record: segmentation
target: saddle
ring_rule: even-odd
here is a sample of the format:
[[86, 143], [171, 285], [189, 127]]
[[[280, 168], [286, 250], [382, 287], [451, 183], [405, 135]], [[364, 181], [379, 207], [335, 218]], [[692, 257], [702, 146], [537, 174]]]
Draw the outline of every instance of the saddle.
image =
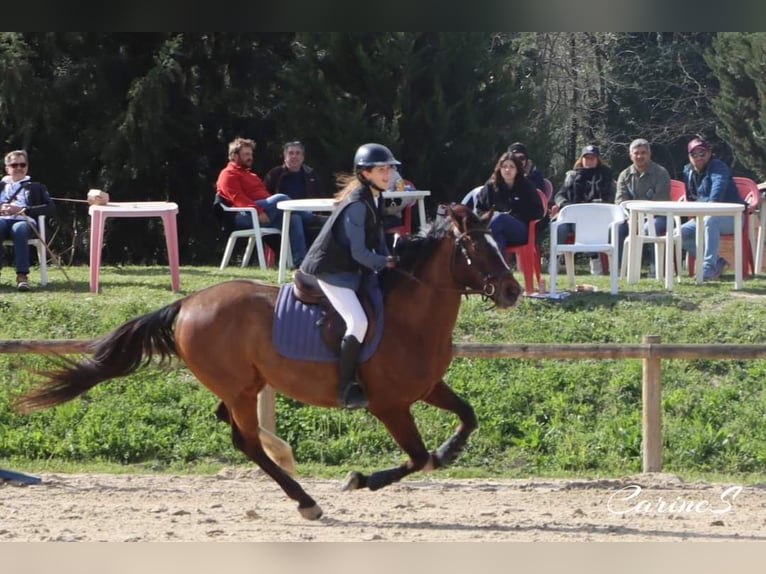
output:
[[[340, 353], [340, 346], [346, 330], [346, 325], [344, 320], [332, 305], [319, 286], [316, 277], [296, 269], [293, 279], [293, 294], [296, 299], [307, 305], [319, 305], [322, 309], [322, 317], [316, 322], [320, 329], [323, 342], [331, 350], [336, 353]], [[363, 344], [369, 344], [375, 335], [377, 319], [373, 304], [369, 297], [369, 290], [363, 286], [357, 293], [368, 321], [368, 325]]]

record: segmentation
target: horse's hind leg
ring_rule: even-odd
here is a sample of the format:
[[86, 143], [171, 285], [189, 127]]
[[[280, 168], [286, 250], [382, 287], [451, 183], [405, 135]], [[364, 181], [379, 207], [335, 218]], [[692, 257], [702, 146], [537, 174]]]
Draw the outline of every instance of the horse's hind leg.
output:
[[430, 456], [424, 444], [408, 407], [396, 411], [376, 412], [371, 411], [386, 427], [391, 435], [410, 458], [407, 462], [399, 466], [374, 472], [368, 476], [356, 471], [349, 472], [342, 485], [342, 490], [352, 490], [366, 487], [373, 491], [400, 480], [410, 474], [424, 468], [429, 462]]
[[435, 407], [455, 413], [461, 421], [455, 433], [442, 444], [431, 456], [435, 469], [451, 464], [462, 451], [470, 435], [478, 426], [476, 417], [473, 409], [465, 400], [460, 397], [443, 381], [439, 381], [430, 394], [424, 398], [425, 402]]
[[[276, 482], [290, 498], [298, 502], [298, 510], [305, 519], [314, 520], [322, 517], [322, 510], [297, 482], [290, 477], [285, 471], [266, 454], [259, 436], [261, 430], [258, 423], [256, 400], [240, 400], [237, 405], [229, 408], [222, 407], [227, 410], [229, 422], [232, 432], [232, 440], [235, 446], [253, 461]], [[219, 405], [217, 415], [221, 418], [223, 408]]]
[[[295, 460], [290, 445], [276, 435], [260, 426], [259, 431], [259, 438], [264, 449], [270, 458], [276, 462], [290, 477], [295, 478], [297, 475], [295, 467]], [[216, 409], [215, 413], [218, 419], [230, 425], [230, 416], [227, 407], [221, 400]]]

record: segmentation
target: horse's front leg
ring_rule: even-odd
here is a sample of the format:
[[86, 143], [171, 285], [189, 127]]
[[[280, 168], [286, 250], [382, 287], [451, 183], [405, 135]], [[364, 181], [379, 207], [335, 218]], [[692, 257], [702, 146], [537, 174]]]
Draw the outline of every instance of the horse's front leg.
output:
[[460, 424], [454, 434], [449, 438], [431, 455], [435, 468], [445, 467], [452, 463], [463, 450], [470, 435], [478, 426], [476, 417], [473, 409], [465, 400], [459, 397], [442, 379], [434, 388], [424, 401], [432, 406], [452, 412], [459, 418]]
[[429, 463], [430, 457], [407, 405], [397, 410], [388, 410], [384, 412], [373, 412], [372, 407], [369, 411], [384, 424], [391, 435], [403, 450], [409, 455], [410, 459], [402, 465], [374, 472], [368, 476], [356, 471], [349, 472], [342, 485], [342, 491], [366, 488], [377, 490], [399, 480], [412, 473], [422, 469]]

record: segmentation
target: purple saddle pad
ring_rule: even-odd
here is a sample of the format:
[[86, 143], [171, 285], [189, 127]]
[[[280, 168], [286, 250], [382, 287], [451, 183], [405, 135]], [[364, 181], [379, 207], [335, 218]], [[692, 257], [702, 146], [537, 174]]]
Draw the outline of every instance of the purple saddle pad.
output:
[[[321, 335], [321, 328], [318, 323], [322, 317], [322, 308], [318, 305], [307, 305], [296, 299], [293, 293], [293, 284], [289, 283], [280, 287], [275, 310], [275, 316], [272, 334], [272, 341], [278, 353], [292, 359], [325, 362], [337, 361], [337, 355], [325, 345]], [[377, 318], [372, 339], [361, 347], [359, 362], [364, 362], [374, 353], [381, 339], [383, 327], [382, 302], [382, 293], [375, 280], [365, 283]]]

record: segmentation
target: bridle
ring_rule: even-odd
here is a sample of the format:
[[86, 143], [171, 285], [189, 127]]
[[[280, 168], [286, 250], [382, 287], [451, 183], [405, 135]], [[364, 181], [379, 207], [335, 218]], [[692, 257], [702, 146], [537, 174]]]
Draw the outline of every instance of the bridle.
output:
[[[484, 228], [477, 228], [473, 229], [469, 229], [457, 236], [451, 259], [451, 273], [454, 279], [454, 271], [458, 248], [469, 268], [473, 263], [466, 247], [467, 242], [470, 247], [474, 245], [475, 241], [472, 236], [480, 233], [482, 237], [490, 232]], [[488, 299], [495, 295], [496, 289], [495, 285], [490, 282], [497, 278], [501, 275], [497, 273], [486, 274], [480, 273], [483, 285], [481, 290], [464, 288], [462, 291], [467, 295], [472, 294], [480, 294], [484, 299]]]
[[[484, 300], [489, 299], [496, 293], [496, 287], [490, 282], [500, 276], [500, 274], [494, 273], [490, 274], [480, 273], [483, 284], [481, 289], [476, 289], [465, 287], [461, 288], [441, 287], [437, 287], [430, 285], [412, 273], [396, 267], [392, 269], [408, 278], [420, 284], [435, 290], [440, 291], [458, 292], [467, 296], [473, 294], [481, 295]], [[483, 236], [490, 231], [484, 228], [476, 228], [467, 230], [455, 236], [455, 241], [450, 260], [450, 273], [454, 280], [455, 275], [454, 271], [459, 251], [469, 268], [473, 265], [467, 246], [471, 246], [476, 242], [471, 236], [479, 234]]]

